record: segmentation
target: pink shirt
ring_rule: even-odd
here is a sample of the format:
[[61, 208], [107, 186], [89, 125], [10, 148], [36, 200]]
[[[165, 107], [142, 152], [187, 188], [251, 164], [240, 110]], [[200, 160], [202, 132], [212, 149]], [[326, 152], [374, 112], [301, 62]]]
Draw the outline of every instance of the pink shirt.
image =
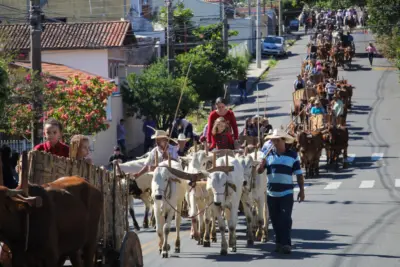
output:
[[377, 51], [375, 47], [368, 46], [366, 49], [367, 52], [370, 53], [377, 53]]

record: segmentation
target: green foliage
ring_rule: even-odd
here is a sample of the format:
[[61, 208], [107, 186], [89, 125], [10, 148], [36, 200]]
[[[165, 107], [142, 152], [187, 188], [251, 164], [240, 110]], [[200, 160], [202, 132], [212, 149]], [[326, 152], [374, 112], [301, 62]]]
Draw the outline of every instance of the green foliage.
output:
[[400, 4], [400, 0], [368, 0], [367, 2], [369, 19], [368, 20], [368, 25], [372, 31], [378, 35], [392, 35], [392, 29], [396, 27], [398, 28], [400, 24], [400, 18], [399, 14]]
[[0, 59], [0, 114], [3, 114], [5, 104], [7, 101], [10, 93], [10, 89], [8, 85], [8, 81], [7, 64], [5, 60], [1, 58]]
[[[194, 37], [193, 32], [194, 28], [192, 21], [194, 14], [192, 10], [188, 8], [185, 8], [183, 2], [180, 2], [174, 7], [173, 12], [173, 26], [175, 38], [175, 42], [180, 43], [185, 42], [185, 34], [187, 41], [193, 41]], [[168, 15], [166, 7], [161, 7], [159, 14], [159, 21], [165, 28], [167, 25], [167, 15]]]
[[167, 129], [171, 124], [173, 120], [182, 89], [184, 91], [180, 107], [181, 116], [185, 116], [191, 111], [197, 108], [198, 96], [193, 87], [189, 79], [185, 87], [185, 77], [174, 78], [169, 74], [166, 65], [166, 59], [162, 59], [152, 65], [144, 70], [143, 74], [139, 75], [132, 73], [128, 75], [127, 79], [128, 83], [122, 86], [122, 93], [124, 101], [127, 105], [129, 114], [139, 117], [151, 115], [156, 121], [158, 127], [162, 129]]

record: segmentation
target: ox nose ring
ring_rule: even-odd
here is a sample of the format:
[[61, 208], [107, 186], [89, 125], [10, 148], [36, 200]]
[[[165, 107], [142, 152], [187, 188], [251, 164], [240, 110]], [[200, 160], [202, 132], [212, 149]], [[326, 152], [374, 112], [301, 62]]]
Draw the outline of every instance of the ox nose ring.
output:
[[221, 202], [214, 202], [215, 206], [221, 206]]
[[162, 200], [162, 195], [155, 195], [155, 199], [158, 200]]

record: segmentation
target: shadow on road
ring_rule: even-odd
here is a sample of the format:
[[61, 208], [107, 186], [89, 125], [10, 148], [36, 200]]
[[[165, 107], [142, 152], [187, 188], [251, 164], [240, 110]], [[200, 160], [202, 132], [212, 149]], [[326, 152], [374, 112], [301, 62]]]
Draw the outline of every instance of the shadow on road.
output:
[[373, 69], [370, 67], [364, 67], [359, 64], [351, 64], [351, 68], [346, 68], [345, 72], [346, 71], [370, 71]]
[[[318, 250], [330, 251], [339, 250], [350, 245], [345, 243], [337, 243], [329, 241], [336, 236], [345, 236], [347, 235], [333, 234], [326, 230], [296, 229], [292, 229], [293, 249], [292, 254], [288, 255], [285, 255], [273, 252], [275, 248], [275, 245], [271, 243], [263, 244], [256, 242], [256, 244], [252, 246], [246, 246], [246, 254], [240, 252], [245, 250], [239, 243], [238, 246], [238, 253], [232, 253], [228, 252], [229, 256], [222, 256], [218, 253], [200, 252], [192, 252], [180, 253], [180, 258], [199, 258], [211, 260], [218, 262], [247, 262], [272, 258], [279, 258], [289, 260], [296, 260], [308, 258], [312, 258], [319, 254], [329, 254], [326, 252], [318, 252]], [[305, 251], [303, 250], [312, 250], [317, 252]]]

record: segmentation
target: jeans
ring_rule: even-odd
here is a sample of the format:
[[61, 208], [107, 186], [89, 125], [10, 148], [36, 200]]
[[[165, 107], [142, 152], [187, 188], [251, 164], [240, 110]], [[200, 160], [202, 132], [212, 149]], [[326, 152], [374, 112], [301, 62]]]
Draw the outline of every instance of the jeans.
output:
[[243, 97], [246, 101], [247, 99], [247, 89], [245, 88], [239, 88], [240, 94], [240, 99], [243, 100]]
[[373, 53], [368, 53], [368, 57], [371, 67], [373, 63], [373, 59], [374, 55]]
[[292, 193], [283, 197], [273, 197], [269, 196], [267, 197], [268, 205], [269, 212], [273, 228], [275, 235], [275, 242], [283, 246], [287, 245], [291, 246], [292, 213], [294, 201]]
[[118, 145], [120, 148], [123, 155], [127, 156], [126, 151], [125, 139], [121, 139], [117, 141]]

